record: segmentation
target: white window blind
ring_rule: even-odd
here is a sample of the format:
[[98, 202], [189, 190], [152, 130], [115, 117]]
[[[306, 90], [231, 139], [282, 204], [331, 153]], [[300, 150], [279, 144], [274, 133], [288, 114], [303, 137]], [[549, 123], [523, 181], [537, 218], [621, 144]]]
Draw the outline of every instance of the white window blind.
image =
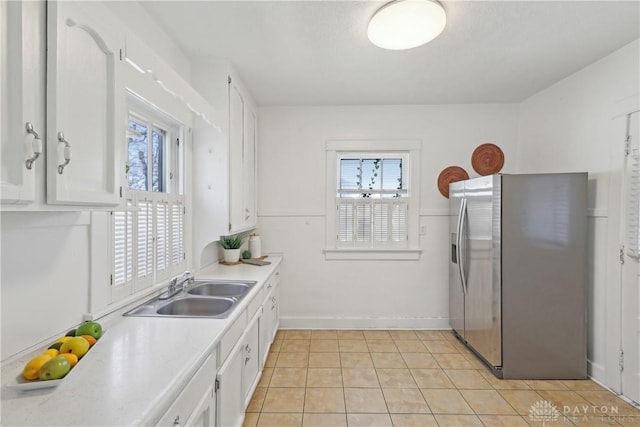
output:
[[158, 201], [156, 204], [156, 270], [158, 274], [167, 270], [169, 266], [170, 254], [170, 240], [169, 235], [170, 231], [169, 222], [169, 213], [168, 202], [164, 201]]
[[153, 272], [153, 204], [150, 200], [141, 200], [137, 202], [137, 209], [136, 213], [137, 219], [137, 257], [136, 261], [138, 278], [145, 278], [152, 277]]
[[337, 240], [344, 246], [403, 246], [407, 240], [407, 200], [363, 199], [338, 199], [338, 231]]
[[[116, 287], [123, 286], [131, 282], [133, 278], [133, 212], [129, 210], [122, 212], [113, 212], [113, 232], [114, 240], [113, 245], [114, 257], [114, 271], [112, 281], [112, 285]], [[127, 208], [131, 209], [132, 203], [129, 199], [127, 202]]]
[[184, 225], [184, 204], [179, 201], [174, 201], [171, 206], [171, 264], [175, 266], [180, 264], [185, 260], [183, 243], [184, 239], [183, 233]]

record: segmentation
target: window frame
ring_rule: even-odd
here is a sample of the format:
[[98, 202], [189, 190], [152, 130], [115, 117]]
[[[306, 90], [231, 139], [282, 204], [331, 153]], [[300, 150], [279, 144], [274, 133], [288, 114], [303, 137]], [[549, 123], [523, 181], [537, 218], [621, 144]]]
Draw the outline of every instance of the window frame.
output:
[[[420, 165], [421, 141], [417, 140], [330, 140], [326, 142], [326, 243], [323, 251], [326, 260], [418, 260], [421, 252], [419, 245], [419, 207], [420, 185]], [[406, 201], [407, 206], [406, 215], [406, 225], [407, 236], [406, 245], [377, 245], [373, 244], [364, 246], [340, 244], [338, 237], [339, 228], [338, 219], [339, 198], [340, 160], [344, 158], [372, 158], [397, 157], [402, 155], [403, 161], [403, 185], [406, 189], [406, 196], [400, 198]], [[354, 200], [363, 201], [368, 198], [354, 198]]]
[[[133, 294], [161, 285], [172, 277], [180, 274], [187, 269], [187, 244], [186, 185], [185, 178], [187, 174], [185, 133], [188, 126], [129, 93], [127, 109], [127, 129], [130, 118], [146, 124], [148, 130], [160, 129], [166, 133], [163, 150], [165, 155], [163, 169], [164, 191], [142, 190], [130, 189], [127, 176], [123, 190], [123, 196], [125, 207], [122, 211], [112, 211], [110, 221], [111, 263], [110, 304], [123, 300]], [[132, 222], [131, 235], [125, 237], [132, 253], [129, 259], [132, 265], [117, 265], [116, 255], [116, 222], [123, 217]], [[151, 267], [141, 274], [139, 256], [140, 243], [150, 250]], [[145, 236], [141, 236], [140, 222], [144, 204], [148, 216]], [[132, 275], [122, 283], [118, 282], [117, 268], [124, 268], [125, 273], [131, 269]], [[123, 141], [128, 162], [129, 135]], [[160, 221], [159, 213], [162, 206], [166, 206], [164, 220]], [[163, 240], [159, 236], [161, 224], [164, 224]], [[159, 265], [159, 259], [163, 253], [165, 258], [163, 265]], [[153, 169], [148, 166], [147, 173]], [[148, 148], [153, 144], [149, 140]], [[158, 246], [163, 243], [163, 248]]]
[[[159, 193], [173, 193], [184, 194], [185, 185], [183, 181], [185, 176], [184, 133], [185, 126], [176, 119], [146, 103], [134, 95], [129, 93], [127, 97], [127, 130], [129, 121], [134, 120], [146, 125], [148, 130], [152, 132], [158, 129], [165, 133], [165, 148], [163, 152], [163, 175], [165, 179], [163, 183], [164, 191], [155, 191]], [[127, 176], [124, 189], [128, 191], [155, 192], [151, 190], [140, 190], [130, 189]], [[147, 172], [151, 177], [153, 169], [152, 162], [148, 161]], [[126, 163], [129, 164], [128, 136], [126, 142]], [[149, 137], [148, 149], [152, 149], [152, 133], [149, 133]], [[182, 141], [180, 145], [176, 140]]]

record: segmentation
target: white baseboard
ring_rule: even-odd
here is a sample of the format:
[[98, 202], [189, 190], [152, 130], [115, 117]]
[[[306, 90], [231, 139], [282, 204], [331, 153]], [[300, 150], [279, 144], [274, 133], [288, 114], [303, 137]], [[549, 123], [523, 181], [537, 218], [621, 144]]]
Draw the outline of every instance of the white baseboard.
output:
[[605, 367], [601, 365], [593, 362], [591, 360], [587, 360], [587, 373], [590, 378], [604, 385], [606, 378], [606, 372]]
[[283, 329], [428, 329], [450, 329], [448, 318], [395, 318], [391, 317], [369, 318], [343, 317], [286, 317], [282, 316], [280, 319], [280, 328]]

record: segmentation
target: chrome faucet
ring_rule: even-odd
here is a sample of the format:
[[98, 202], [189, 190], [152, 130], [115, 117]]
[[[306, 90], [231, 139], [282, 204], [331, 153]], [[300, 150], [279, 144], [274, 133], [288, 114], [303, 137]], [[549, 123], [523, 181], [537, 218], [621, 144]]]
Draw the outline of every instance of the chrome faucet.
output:
[[192, 273], [189, 271], [185, 271], [179, 278], [175, 277], [171, 280], [169, 285], [166, 291], [157, 298], [161, 300], [169, 299], [181, 292], [185, 290], [188, 285], [190, 284], [193, 279]]

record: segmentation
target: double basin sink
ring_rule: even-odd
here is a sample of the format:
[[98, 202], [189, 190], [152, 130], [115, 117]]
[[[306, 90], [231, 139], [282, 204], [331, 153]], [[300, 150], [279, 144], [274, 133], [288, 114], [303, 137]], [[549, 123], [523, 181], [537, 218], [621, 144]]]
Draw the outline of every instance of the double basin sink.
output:
[[159, 317], [187, 317], [224, 319], [228, 317], [235, 307], [250, 291], [257, 282], [247, 281], [227, 281], [205, 280], [195, 280], [186, 287], [168, 298], [160, 296], [146, 302], [124, 314], [126, 316]]

